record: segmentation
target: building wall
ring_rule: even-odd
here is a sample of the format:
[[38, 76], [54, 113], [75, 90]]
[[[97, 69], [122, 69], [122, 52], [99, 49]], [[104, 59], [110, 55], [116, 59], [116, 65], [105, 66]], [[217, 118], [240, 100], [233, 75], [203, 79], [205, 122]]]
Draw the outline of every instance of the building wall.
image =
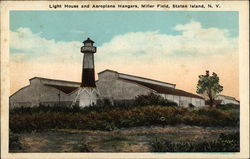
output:
[[222, 96], [221, 97], [220, 95], [216, 97], [216, 100], [222, 100], [222, 103], [220, 104], [234, 104], [239, 105], [239, 102], [234, 99], [235, 98], [230, 98]]
[[[96, 84], [97, 84], [97, 88], [99, 89], [101, 97], [103, 98], [107, 98], [113, 101], [120, 100], [132, 100], [138, 95], [145, 95], [155, 91], [140, 85], [117, 78], [120, 77], [118, 73], [106, 71], [100, 74], [99, 75], [99, 79]], [[181, 96], [166, 94], [158, 94], [160, 95], [166, 99], [167, 99], [176, 103], [180, 106], [187, 107], [188, 107], [190, 103], [198, 107], [203, 106], [205, 105], [205, 101], [203, 99]]]
[[118, 79], [118, 77], [117, 73], [113, 72], [105, 72], [101, 74], [99, 74], [99, 79], [96, 84], [100, 92], [101, 98], [108, 98], [112, 101], [119, 100], [132, 100], [138, 95], [144, 95], [149, 93], [153, 91], [152, 90], [134, 83], [125, 81], [121, 79]]
[[196, 98], [192, 98], [192, 104], [199, 107], [205, 106], [205, 100], [203, 99]]
[[[25, 87], [21, 89], [15, 93], [10, 97], [10, 106], [12, 107], [16, 107], [25, 106], [23, 107], [32, 106], [38, 106], [39, 104], [50, 105], [59, 104], [59, 98], [58, 94], [60, 93], [60, 105], [67, 105], [72, 102], [76, 95], [77, 91], [75, 91], [69, 94], [65, 94], [64, 92], [58, 90], [58, 89], [48, 86], [43, 85], [44, 81], [40, 79], [33, 79], [30, 83], [30, 85]], [[61, 82], [57, 83], [60, 84]]]
[[175, 102], [179, 107], [180, 103], [180, 97], [175, 95], [167, 94], [158, 94], [160, 95], [165, 99], [169, 100], [170, 101]]
[[[9, 103], [10, 101], [10, 105], [11, 109], [13, 107], [17, 107], [21, 106], [28, 107], [35, 105], [37, 101], [36, 96], [36, 95], [30, 86], [27, 86], [21, 89], [17, 92], [13, 94], [10, 98]], [[26, 98], [29, 97], [29, 99]]]
[[205, 101], [203, 99], [195, 98], [180, 96], [168, 94], [158, 94], [160, 95], [165, 99], [166, 99], [173, 102], [177, 103], [178, 106], [188, 107], [190, 103], [197, 107], [205, 106]]

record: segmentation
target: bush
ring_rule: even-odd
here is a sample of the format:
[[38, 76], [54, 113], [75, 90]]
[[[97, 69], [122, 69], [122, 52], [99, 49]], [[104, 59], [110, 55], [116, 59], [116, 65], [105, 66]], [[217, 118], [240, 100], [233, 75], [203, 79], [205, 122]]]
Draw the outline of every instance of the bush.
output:
[[140, 95], [135, 98], [134, 105], [139, 106], [154, 105], [170, 106], [176, 106], [178, 105], [174, 102], [171, 102], [165, 99], [161, 96], [153, 93], [151, 93], [147, 95]]
[[223, 110], [239, 110], [240, 106], [235, 104], [221, 104], [216, 106], [218, 107], [216, 108]]
[[190, 110], [189, 115], [185, 116], [185, 124], [191, 125], [206, 126], [231, 126], [235, 127], [239, 126], [239, 115], [234, 113], [235, 112], [231, 112], [220, 110], [221, 109], [212, 108], [208, 107], [210, 108], [203, 108]]
[[112, 106], [112, 102], [107, 98], [103, 98], [105, 99], [98, 99], [96, 105], [97, 106], [102, 107], [106, 106], [104, 107], [108, 107]]
[[153, 153], [154, 152], [238, 152], [240, 151], [239, 144], [239, 132], [235, 133], [229, 134], [220, 134], [218, 140], [206, 142], [173, 142], [169, 141], [161, 140], [156, 139], [151, 145]]

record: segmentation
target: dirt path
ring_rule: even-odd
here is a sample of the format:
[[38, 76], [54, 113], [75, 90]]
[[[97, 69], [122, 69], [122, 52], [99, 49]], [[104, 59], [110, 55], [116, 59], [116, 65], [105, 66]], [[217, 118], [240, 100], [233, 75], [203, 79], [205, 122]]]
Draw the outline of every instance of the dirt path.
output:
[[22, 147], [23, 147], [23, 152], [84, 152], [88, 151], [93, 152], [148, 152], [152, 150], [150, 144], [155, 140], [167, 139], [173, 141], [191, 141], [212, 140], [217, 139], [220, 133], [228, 133], [237, 130], [230, 128], [208, 128], [185, 126], [179, 126], [177, 127], [164, 127], [166, 128], [158, 127], [140, 127], [127, 129], [123, 129], [111, 131], [94, 131], [72, 130], [53, 130], [46, 132], [27, 133], [19, 134]]

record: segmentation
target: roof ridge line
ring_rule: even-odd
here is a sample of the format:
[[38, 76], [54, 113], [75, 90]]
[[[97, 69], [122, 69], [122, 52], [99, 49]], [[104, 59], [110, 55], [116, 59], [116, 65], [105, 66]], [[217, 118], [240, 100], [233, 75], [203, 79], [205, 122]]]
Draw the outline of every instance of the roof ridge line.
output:
[[54, 79], [50, 78], [38, 77], [35, 76], [35, 77], [29, 79], [29, 81], [30, 81], [37, 78], [37, 79], [46, 80], [57, 81], [64, 82], [68, 82], [77, 84], [81, 84], [81, 82], [70, 81], [64, 80]]
[[167, 84], [173, 85], [176, 86], [176, 84], [174, 84], [170, 83], [157, 80], [143, 77], [132, 75], [122, 73], [118, 73], [118, 74], [125, 75], [138, 78], [149, 80], [162, 83]]
[[97, 74], [100, 74], [104, 72], [108, 71], [120, 74], [121, 75], [125, 75], [138, 78], [149, 80], [162, 83], [166, 84], [170, 84], [171, 85], [176, 86], [176, 84], [165, 82], [158, 80], [147, 78], [134, 75], [127, 74], [118, 72], [110, 69], [106, 69], [102, 71]]

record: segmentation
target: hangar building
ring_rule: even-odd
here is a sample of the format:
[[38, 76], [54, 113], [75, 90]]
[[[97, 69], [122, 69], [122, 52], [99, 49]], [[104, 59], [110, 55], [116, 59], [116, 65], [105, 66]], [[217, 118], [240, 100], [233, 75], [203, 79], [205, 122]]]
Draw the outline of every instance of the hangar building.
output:
[[[176, 103], [180, 106], [188, 107], [189, 102], [198, 107], [205, 105], [203, 98], [197, 95], [175, 88], [175, 84], [168, 83], [141, 77], [120, 73], [116, 71], [110, 70], [105, 70], [98, 73], [98, 79], [96, 83], [97, 88], [101, 94], [97, 97], [101, 99], [107, 98], [113, 102], [129, 102], [133, 100], [136, 96], [141, 95], [145, 95], [150, 93], [154, 93], [160, 95], [165, 98]], [[69, 106], [77, 95], [78, 90], [81, 84], [80, 82], [65, 81], [61, 80], [50, 79], [38, 77], [30, 78], [30, 84], [27, 86], [22, 88], [10, 96], [10, 103], [11, 107], [17, 107], [22, 106], [26, 107], [31, 106], [36, 106], [40, 104], [45, 105], [54, 105]], [[77, 103], [79, 103], [79, 99], [77, 99]]]

